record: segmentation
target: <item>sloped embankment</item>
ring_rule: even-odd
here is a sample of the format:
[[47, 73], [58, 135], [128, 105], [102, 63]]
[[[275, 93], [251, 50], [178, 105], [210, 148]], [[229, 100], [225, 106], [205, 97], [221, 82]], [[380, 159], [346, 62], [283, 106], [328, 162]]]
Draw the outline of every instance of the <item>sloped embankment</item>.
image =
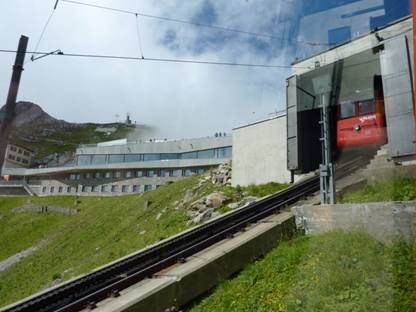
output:
[[[272, 183], [262, 188], [234, 188], [213, 182], [209, 174], [202, 176], [196, 176], [168, 185], [147, 193], [134, 195], [111, 197], [45, 197], [41, 198], [27, 197], [0, 197], [0, 262], [45, 240], [47, 243], [0, 273], [0, 307], [48, 287], [90, 271], [109, 262], [175, 234], [196, 224], [195, 215], [197, 208], [210, 209], [212, 217], [236, 207], [235, 200], [244, 203], [244, 197], [261, 194], [275, 192], [287, 186]], [[59, 212], [13, 212], [13, 209], [29, 205], [64, 207], [78, 210], [76, 214], [65, 215]], [[215, 202], [223, 197], [228, 199], [219, 205]], [[216, 197], [208, 196], [213, 193], [222, 194]]]
[[388, 246], [382, 244], [363, 233], [353, 232], [334, 232], [323, 235], [310, 237], [300, 237], [294, 240], [282, 243], [262, 260], [250, 265], [233, 280], [223, 282], [211, 295], [194, 306], [190, 312], [212, 311], [221, 312], [244, 311], [274, 311], [278, 312], [295, 311], [303, 312], [346, 311], [411, 312], [415, 309], [414, 292], [414, 249], [408, 244], [400, 241]]

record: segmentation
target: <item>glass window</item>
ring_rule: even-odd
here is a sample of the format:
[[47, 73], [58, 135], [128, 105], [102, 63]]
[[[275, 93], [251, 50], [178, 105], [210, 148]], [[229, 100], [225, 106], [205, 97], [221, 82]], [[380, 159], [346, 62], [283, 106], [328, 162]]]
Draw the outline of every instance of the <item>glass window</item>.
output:
[[150, 177], [154, 177], [156, 173], [155, 174], [155, 170], [147, 170], [147, 175], [145, 176]]
[[84, 179], [91, 179], [92, 175], [91, 173], [85, 173], [84, 175]]
[[161, 177], [165, 177], [166, 175], [166, 170], [164, 169], [160, 169], [159, 172], [159, 176]]
[[182, 155], [182, 159], [196, 159], [198, 157], [197, 152], [189, 152], [187, 153], [183, 153]]
[[341, 103], [340, 108], [340, 117], [341, 119], [348, 118], [352, 117], [356, 115], [356, 107], [355, 102], [351, 101], [347, 101], [349, 102], [345, 102]]
[[199, 151], [197, 153], [197, 158], [202, 159], [210, 159], [215, 157], [215, 150], [213, 149], [209, 149], [211, 150]]
[[169, 177], [177, 177], [178, 175], [178, 173], [176, 169], [173, 169], [169, 171]]
[[30, 156], [29, 152], [25, 151], [24, 150], [24, 154], [23, 152], [24, 156]]
[[108, 185], [102, 185], [101, 188], [101, 192], [104, 193], [108, 192]]
[[127, 193], [129, 190], [129, 185], [123, 185], [122, 187], [122, 191], [123, 193]]
[[232, 156], [232, 147], [225, 147], [223, 148], [219, 148], [218, 151], [218, 158], [231, 158]]
[[63, 192], [63, 187], [61, 186], [58, 188], [58, 192], [61, 193]]
[[90, 165], [91, 163], [91, 155], [79, 155], [77, 158], [77, 165], [79, 166], [83, 166]]
[[144, 161], [156, 161], [161, 159], [161, 158], [160, 154], [144, 154]]
[[17, 151], [17, 148], [14, 146], [10, 146], [10, 150], [13, 151]]
[[112, 172], [105, 172], [105, 178], [110, 179], [108, 178], [112, 178]]
[[66, 189], [67, 194], [68, 193], [71, 193], [71, 188], [69, 185]]
[[142, 170], [138, 170], [137, 172], [136, 170], [136, 177], [143, 177], [144, 176], [144, 172]]
[[42, 189], [42, 193], [45, 193], [47, 191], [47, 187], [45, 186], [43, 186]]
[[124, 161], [124, 154], [112, 154], [114, 155], [109, 155], [109, 159], [108, 163], [112, 164], [115, 163], [123, 163]]
[[20, 149], [18, 149], [18, 154], [22, 154], [24, 152]]
[[92, 187], [91, 191], [94, 192], [98, 192], [99, 188], [99, 186], [95, 185], [93, 186]]
[[179, 154], [169, 153], [164, 153], [166, 154], [161, 154], [161, 158], [159, 159], [164, 160], [175, 160], [179, 158], [178, 155]]
[[102, 173], [100, 172], [95, 172], [94, 176], [96, 179], [100, 179], [102, 177]]
[[81, 192], [88, 192], [88, 187], [84, 185], [83, 185], [81, 189]]
[[117, 185], [112, 185], [111, 188], [111, 192], [115, 193], [113, 192], [119, 192], [119, 186]]
[[120, 171], [116, 171], [114, 175], [115, 178], [121, 178], [122, 176], [122, 172]]
[[188, 176], [192, 176], [192, 170], [190, 169], [185, 169], [184, 168], [183, 173], [182, 175], [188, 177]]
[[138, 154], [126, 154], [125, 157], [125, 162], [138, 162], [143, 161], [143, 159], [142, 155]]
[[126, 174], [126, 178], [131, 178], [133, 176], [133, 172], [131, 171], [127, 171]]
[[133, 192], [136, 192], [134, 193], [140, 192], [140, 185], [134, 185], [133, 188]]
[[54, 193], [54, 188], [55, 190], [54, 186], [51, 186], [50, 189], [50, 193]]
[[92, 164], [97, 165], [107, 164], [106, 163], [106, 155], [93, 155], [92, 158]]
[[22, 159], [18, 156], [17, 155], [16, 160], [20, 162], [21, 160]]
[[198, 174], [203, 174], [205, 171], [205, 169], [203, 168], [199, 168], [197, 171]]
[[152, 185], [145, 185], [144, 187], [144, 191], [147, 192], [152, 190]]
[[376, 112], [376, 107], [375, 102], [372, 98], [371, 100], [368, 100], [359, 102], [359, 113], [360, 115], [371, 114]]

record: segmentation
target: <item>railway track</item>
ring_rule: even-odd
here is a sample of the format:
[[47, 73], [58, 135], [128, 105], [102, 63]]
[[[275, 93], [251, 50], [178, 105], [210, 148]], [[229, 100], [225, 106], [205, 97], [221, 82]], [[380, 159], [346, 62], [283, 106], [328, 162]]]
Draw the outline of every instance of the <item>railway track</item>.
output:
[[[1, 311], [8, 312], [42, 312], [57, 311], [61, 312], [78, 311], [87, 308], [94, 308], [95, 304], [111, 296], [117, 297], [120, 291], [178, 262], [182, 262], [186, 258], [222, 240], [243, 229], [248, 225], [279, 211], [280, 209], [296, 202], [300, 199], [319, 190], [319, 176], [314, 176], [282, 191], [264, 199], [193, 229], [115, 262], [98, 270], [22, 301]], [[338, 170], [338, 178], [342, 177], [355, 170], [360, 166], [360, 161], [351, 161]]]

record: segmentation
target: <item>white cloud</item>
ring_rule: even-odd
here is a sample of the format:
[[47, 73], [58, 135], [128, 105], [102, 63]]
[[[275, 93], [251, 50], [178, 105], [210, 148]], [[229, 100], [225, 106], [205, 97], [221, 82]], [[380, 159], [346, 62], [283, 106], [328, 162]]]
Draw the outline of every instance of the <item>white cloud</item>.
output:
[[[154, 125], [161, 130], [160, 136], [169, 137], [210, 135], [217, 131], [230, 131], [232, 127], [267, 116], [269, 112], [284, 108], [285, 77], [290, 73], [286, 69], [247, 68], [201, 65], [57, 57], [51, 56], [26, 65], [19, 94], [19, 99], [32, 101], [39, 104], [53, 116], [71, 121], [96, 121], [103, 122], [114, 121], [116, 114], [125, 115], [128, 111], [137, 122]], [[59, 48], [68, 53], [75, 52], [126, 55], [139, 55], [134, 16], [81, 7], [61, 2], [38, 50], [51, 51]], [[225, 41], [215, 44], [208, 40], [208, 48], [196, 55], [192, 49], [203, 37], [209, 40], [222, 33], [204, 28], [143, 18], [139, 20], [145, 57], [179, 58], [252, 63], [287, 64], [285, 50], [273, 48], [271, 52], [255, 49], [247, 36], [228, 33]], [[30, 36], [29, 50], [33, 48], [55, 0], [1, 0], [0, 7], [0, 39], [2, 48], [15, 49], [20, 33]], [[269, 33], [273, 30], [273, 22], [279, 15], [279, 6], [272, 0], [257, 2], [243, 0], [225, 1], [212, 1], [218, 15], [217, 24], [249, 31]], [[134, 10], [149, 14], [160, 15], [189, 20], [197, 13], [204, 1], [150, 1], [107, 1], [98, 4]], [[0, 98], [6, 98], [14, 55], [0, 54]], [[165, 32], [170, 29], [177, 34], [179, 49], [173, 50], [162, 44]]]

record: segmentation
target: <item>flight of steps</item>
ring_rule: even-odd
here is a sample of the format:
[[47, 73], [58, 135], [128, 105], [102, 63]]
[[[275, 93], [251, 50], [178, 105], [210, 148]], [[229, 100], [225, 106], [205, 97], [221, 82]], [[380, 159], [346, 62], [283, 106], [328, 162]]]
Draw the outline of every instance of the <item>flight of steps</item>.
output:
[[396, 167], [396, 164], [391, 158], [388, 151], [388, 144], [384, 145], [379, 149], [374, 157], [366, 167], [365, 170], [374, 170], [392, 168]]
[[376, 154], [367, 166], [367, 167], [359, 172], [359, 175], [365, 178], [368, 182], [385, 181], [403, 178], [414, 178], [416, 174], [414, 165], [406, 165], [403, 163], [399, 163], [395, 161], [390, 157], [389, 152], [388, 145], [384, 145], [378, 150]]

